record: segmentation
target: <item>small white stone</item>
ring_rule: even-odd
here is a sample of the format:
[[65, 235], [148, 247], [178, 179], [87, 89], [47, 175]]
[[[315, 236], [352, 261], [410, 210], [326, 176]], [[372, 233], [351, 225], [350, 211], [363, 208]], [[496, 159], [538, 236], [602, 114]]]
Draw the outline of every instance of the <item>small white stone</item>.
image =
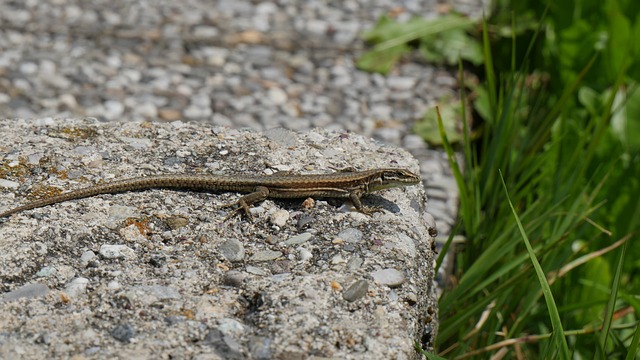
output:
[[200, 38], [207, 38], [212, 39], [218, 37], [220, 32], [216, 27], [210, 26], [206, 26], [202, 25], [196, 27], [193, 32], [193, 36]]
[[74, 279], [66, 286], [65, 290], [66, 294], [72, 298], [77, 297], [85, 292], [87, 287], [89, 283], [88, 279], [83, 277], [79, 277]]
[[2, 187], [12, 189], [16, 189], [18, 188], [20, 184], [17, 182], [12, 181], [4, 179], [0, 179], [0, 187]]
[[66, 93], [68, 94], [61, 94], [59, 97], [60, 103], [66, 106], [71, 109], [74, 109], [78, 107], [78, 104], [74, 95], [70, 94]]
[[275, 225], [281, 227], [285, 225], [289, 218], [289, 212], [285, 210], [278, 210], [271, 214], [270, 218], [270, 222]]
[[105, 111], [104, 116], [108, 119], [113, 120], [117, 118], [123, 114], [125, 109], [125, 105], [120, 102], [113, 100], [109, 100], [104, 103]]
[[373, 272], [371, 275], [375, 281], [383, 285], [386, 285], [393, 288], [402, 285], [406, 280], [404, 273], [395, 269], [387, 268], [389, 269], [384, 269]]
[[305, 262], [313, 258], [313, 256], [312, 252], [304, 248], [301, 248], [299, 251], [299, 256], [301, 261], [304, 262]]
[[120, 229], [119, 233], [126, 241], [131, 242], [143, 242], [147, 239], [146, 238], [143, 234], [140, 233], [140, 231], [136, 225], [132, 224], [124, 228]]
[[114, 259], [127, 258], [131, 259], [136, 257], [135, 251], [127, 246], [125, 245], [108, 245], [104, 244], [106, 245], [102, 245], [99, 252], [101, 256], [107, 259]]
[[273, 87], [269, 89], [268, 94], [269, 99], [276, 105], [283, 105], [288, 99], [288, 97], [286, 93], [283, 89], [275, 87]]
[[153, 118], [157, 117], [158, 113], [158, 109], [157, 108], [154, 104], [150, 103], [145, 103], [139, 104], [134, 108], [134, 112], [141, 115], [149, 118]]
[[340, 255], [335, 255], [335, 256], [331, 258], [330, 263], [334, 265], [346, 263], [347, 261]]
[[20, 72], [21, 72], [26, 75], [32, 75], [38, 72], [38, 67], [35, 63], [31, 62], [26, 62], [20, 65]]
[[81, 255], [80, 259], [82, 263], [86, 264], [95, 259], [96, 255], [93, 251], [86, 251]]

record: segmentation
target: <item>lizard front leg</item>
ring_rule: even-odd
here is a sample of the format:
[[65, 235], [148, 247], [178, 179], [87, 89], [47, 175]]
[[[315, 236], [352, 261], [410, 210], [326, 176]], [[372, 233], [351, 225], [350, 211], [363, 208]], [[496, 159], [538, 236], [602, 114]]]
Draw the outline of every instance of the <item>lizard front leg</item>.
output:
[[360, 199], [363, 194], [361, 191], [352, 191], [349, 193], [349, 197], [352, 203], [357, 210], [367, 215], [371, 215], [376, 212], [383, 212], [382, 207], [378, 206], [370, 207], [365, 206], [362, 204]]
[[250, 212], [249, 206], [253, 204], [264, 200], [268, 198], [269, 192], [269, 188], [262, 186], [257, 186], [254, 192], [248, 194], [243, 196], [235, 202], [228, 204], [222, 206], [225, 207], [232, 207], [237, 205], [237, 207], [230, 212], [224, 219], [223, 222], [228, 220], [241, 210], [243, 210], [248, 218], [252, 220], [252, 216]]

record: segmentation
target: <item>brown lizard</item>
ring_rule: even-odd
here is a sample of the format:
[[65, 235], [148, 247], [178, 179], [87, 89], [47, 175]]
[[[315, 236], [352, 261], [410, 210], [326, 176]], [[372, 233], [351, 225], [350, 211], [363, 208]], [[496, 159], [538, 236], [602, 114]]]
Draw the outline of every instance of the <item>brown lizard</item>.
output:
[[405, 169], [386, 168], [361, 171], [344, 171], [327, 174], [293, 175], [295, 174], [253, 175], [158, 175], [133, 178], [115, 181], [71, 191], [25, 204], [0, 213], [1, 218], [23, 211], [72, 200], [90, 197], [102, 194], [110, 194], [151, 189], [175, 189], [218, 192], [239, 192], [248, 194], [228, 206], [239, 205], [224, 219], [226, 220], [242, 209], [250, 217], [249, 206], [268, 198], [277, 199], [304, 198], [349, 198], [357, 210], [368, 215], [382, 210], [378, 207], [364, 207], [360, 200], [361, 196], [383, 189], [415, 185], [421, 181], [419, 176]]

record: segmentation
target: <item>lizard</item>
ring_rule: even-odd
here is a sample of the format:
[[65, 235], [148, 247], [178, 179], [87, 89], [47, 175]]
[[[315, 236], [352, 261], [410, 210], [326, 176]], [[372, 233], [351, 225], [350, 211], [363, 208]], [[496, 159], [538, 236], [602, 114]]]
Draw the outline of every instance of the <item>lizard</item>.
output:
[[420, 177], [407, 169], [393, 168], [381, 168], [362, 171], [349, 170], [325, 174], [306, 174], [240, 175], [172, 174], [145, 176], [119, 180], [70, 191], [24, 204], [0, 213], [0, 218], [5, 218], [13, 214], [58, 203], [105, 194], [111, 194], [152, 189], [170, 189], [217, 192], [237, 192], [246, 194], [235, 202], [224, 206], [229, 207], [238, 206], [225, 217], [224, 222], [242, 210], [251, 219], [249, 206], [267, 199], [320, 198], [340, 198], [349, 199], [358, 211], [370, 215], [375, 212], [382, 211], [380, 207], [367, 207], [362, 204], [360, 198], [375, 191], [391, 188], [415, 185], [420, 182]]

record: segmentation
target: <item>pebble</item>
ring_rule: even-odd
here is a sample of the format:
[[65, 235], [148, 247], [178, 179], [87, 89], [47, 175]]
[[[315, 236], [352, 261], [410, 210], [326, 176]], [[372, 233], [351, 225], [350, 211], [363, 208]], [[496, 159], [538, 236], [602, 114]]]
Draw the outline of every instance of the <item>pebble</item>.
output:
[[193, 29], [193, 34], [195, 37], [204, 38], [214, 38], [218, 36], [220, 31], [215, 27], [211, 26], [198, 26]]
[[416, 82], [416, 78], [412, 77], [390, 76], [387, 81], [387, 85], [393, 90], [409, 90], [415, 86]]
[[338, 233], [337, 238], [338, 238], [350, 243], [357, 243], [362, 239], [363, 235], [363, 233], [359, 230], [355, 228], [347, 228]]
[[139, 290], [160, 300], [174, 299], [175, 300], [183, 298], [180, 292], [175, 288], [170, 286], [154, 285], [149, 286], [137, 286], [132, 289]]
[[38, 67], [35, 63], [29, 62], [27, 62], [20, 65], [20, 72], [26, 75], [32, 75], [38, 72]]
[[343, 293], [343, 298], [348, 301], [351, 302], [355, 301], [363, 297], [367, 294], [369, 283], [365, 280], [358, 280], [347, 288]]
[[247, 265], [245, 269], [247, 273], [260, 276], [268, 276], [269, 274], [269, 272], [261, 268], [255, 266]]
[[224, 359], [243, 359], [242, 352], [242, 347], [235, 338], [231, 336], [224, 335], [219, 329], [215, 328], [210, 330], [205, 337], [204, 343], [214, 348], [219, 356]]
[[234, 238], [227, 240], [220, 245], [220, 251], [225, 258], [229, 261], [234, 262], [242, 261], [245, 256], [245, 251], [244, 244], [240, 241]]
[[111, 290], [118, 290], [122, 288], [121, 284], [117, 281], [111, 281], [107, 284], [107, 288]]
[[47, 285], [38, 283], [33, 283], [31, 284], [24, 285], [12, 291], [5, 293], [0, 299], [0, 303], [8, 302], [17, 300], [23, 298], [27, 299], [41, 297], [49, 293], [50, 289]]
[[112, 329], [111, 334], [115, 339], [121, 342], [125, 343], [129, 343], [136, 333], [134, 328], [130, 325], [125, 323], [126, 324], [119, 324]]
[[34, 275], [37, 277], [49, 277], [51, 274], [56, 272], [56, 268], [55, 267], [45, 266]]
[[306, 242], [312, 238], [312, 234], [308, 232], [306, 232], [291, 237], [288, 239], [284, 241], [284, 244], [288, 246], [300, 245]]
[[270, 100], [271, 100], [273, 104], [278, 105], [283, 105], [288, 99], [288, 97], [285, 91], [280, 88], [275, 87], [270, 89], [269, 90], [267, 95]]
[[125, 245], [105, 245], [107, 244], [101, 246], [99, 252], [102, 257], [108, 259], [122, 259], [126, 258], [128, 259], [132, 259], [136, 257], [135, 251], [127, 246]]
[[112, 222], [119, 222], [128, 218], [138, 216], [138, 211], [136, 207], [119, 205], [115, 204], [109, 207], [108, 212], [109, 217]]
[[395, 248], [403, 252], [410, 258], [414, 258], [417, 254], [416, 246], [414, 240], [410, 237], [403, 233], [399, 233], [396, 238], [397, 240], [394, 245]]
[[4, 179], [0, 179], [0, 187], [2, 187], [10, 189], [16, 189], [18, 188], [20, 184], [17, 182], [12, 181]]
[[124, 112], [125, 108], [124, 104], [114, 100], [109, 100], [104, 103], [104, 109], [105, 111], [101, 114], [109, 120], [115, 120], [122, 116]]
[[364, 262], [365, 261], [361, 258], [357, 256], [353, 256], [355, 257], [350, 258], [347, 263], [347, 269], [352, 272], [361, 268]]
[[283, 255], [281, 251], [263, 250], [265, 251], [260, 251], [254, 254], [250, 259], [251, 261], [255, 262], [259, 262], [270, 261], [275, 260], [279, 258]]
[[426, 225], [430, 228], [436, 229], [436, 221], [434, 217], [431, 213], [428, 212], [424, 212], [423, 215], [423, 220], [424, 220]]
[[307, 225], [311, 224], [315, 219], [316, 221], [315, 217], [308, 215], [305, 214], [300, 217], [296, 225], [298, 229], [301, 229]]
[[154, 267], [159, 268], [165, 265], [167, 261], [166, 255], [162, 254], [152, 254], [149, 259], [149, 264], [153, 266]]
[[395, 269], [387, 268], [389, 269], [384, 269], [376, 271], [370, 274], [376, 282], [393, 288], [401, 286], [406, 280], [404, 273]]
[[273, 358], [271, 350], [271, 346], [272, 341], [270, 338], [262, 336], [253, 336], [249, 338], [249, 351], [252, 356], [252, 358], [260, 360], [267, 360]]
[[76, 298], [81, 295], [85, 292], [87, 288], [89, 283], [89, 279], [83, 277], [79, 277], [72, 280], [65, 288], [65, 292], [68, 296], [72, 298]]
[[270, 215], [269, 221], [273, 224], [280, 227], [284, 226], [288, 220], [290, 216], [288, 211], [280, 209], [274, 212]]
[[189, 219], [183, 216], [170, 216], [165, 219], [165, 222], [170, 229], [174, 230], [187, 226], [189, 223]]
[[334, 265], [343, 264], [347, 262], [342, 255], [338, 254], [338, 255], [333, 256], [330, 261], [331, 264]]
[[299, 251], [299, 257], [302, 262], [308, 261], [313, 258], [313, 256], [312, 252], [304, 248], [301, 248]]
[[246, 330], [244, 325], [237, 320], [232, 318], [223, 318], [219, 320], [217, 328], [225, 335], [234, 336], [239, 336], [243, 334]]
[[[413, 134], [409, 134], [404, 137], [403, 141], [403, 147], [410, 150], [421, 150], [427, 147], [424, 140], [419, 135]], [[432, 162], [435, 166], [439, 166], [438, 162]], [[424, 167], [421, 167], [421, 170], [425, 171]]]
[[150, 147], [152, 144], [150, 139], [135, 138], [125, 137], [120, 137], [119, 141], [120, 140], [122, 141], [134, 149], [139, 150], [144, 150]]
[[415, 304], [418, 302], [418, 298], [417, 294], [413, 292], [410, 292], [405, 295], [405, 300], [411, 305]]
[[146, 237], [142, 234], [140, 230], [136, 224], [132, 224], [120, 229], [119, 232], [120, 236], [127, 242], [136, 243], [141, 243], [146, 241]]
[[234, 287], [239, 288], [241, 287], [243, 282], [247, 276], [246, 275], [245, 273], [238, 271], [232, 270], [225, 273], [223, 279], [223, 284]]

